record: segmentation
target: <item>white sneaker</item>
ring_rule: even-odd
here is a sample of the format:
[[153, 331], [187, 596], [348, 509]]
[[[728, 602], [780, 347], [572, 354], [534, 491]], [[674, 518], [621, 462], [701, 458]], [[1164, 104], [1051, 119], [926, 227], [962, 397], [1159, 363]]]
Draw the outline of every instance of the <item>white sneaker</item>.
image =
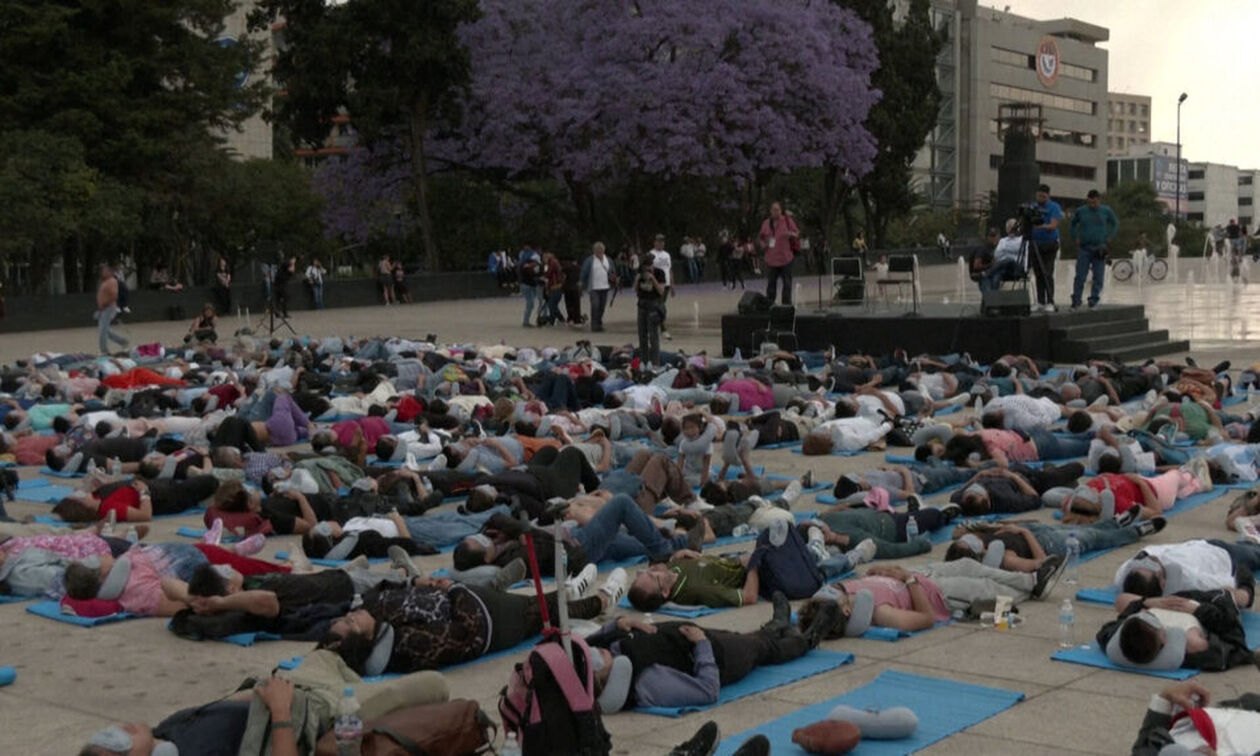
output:
[[403, 466], [406, 469], [414, 472], [418, 472], [422, 469], [413, 452], [407, 452]]
[[1047, 304], [1043, 306], [1043, 311], [1049, 313], [1054, 313], [1058, 311], [1056, 305], [1052, 304]]
[[661, 337], [666, 340], [672, 340], [672, 336], [668, 330], [661, 330]]
[[868, 538], [863, 540], [848, 553], [852, 566], [855, 566], [873, 561], [876, 551], [876, 545], [872, 539]]
[[1154, 405], [1158, 399], [1158, 394], [1155, 389], [1150, 389], [1144, 396], [1142, 400], [1142, 408], [1148, 410]]
[[1043, 306], [1039, 304], [1035, 303], [1030, 306], [1030, 312], [1034, 313], [1043, 312]]
[[827, 549], [822, 531], [818, 527], [810, 526], [807, 531], [807, 545], [809, 549], [814, 555], [817, 560], [821, 561], [831, 556]]
[[794, 504], [801, 495], [803, 488], [800, 480], [796, 479], [791, 481], [781, 494], [782, 499], [790, 504]]
[[427, 470], [432, 471], [436, 471], [444, 469], [447, 467], [447, 459], [444, 454], [440, 454], [427, 464]]
[[756, 509], [770, 508], [772, 505], [762, 497], [758, 496], [750, 496], [747, 502], [753, 504]]
[[598, 570], [595, 564], [591, 563], [585, 566], [578, 575], [570, 578], [566, 580], [566, 593], [568, 600], [573, 601], [582, 598], [585, 594], [592, 586], [598, 574]]
[[611, 572], [600, 587], [598, 591], [608, 597], [609, 601], [609, 608], [615, 607], [626, 593], [628, 588], [628, 575], [626, 570], [621, 567], [617, 567]]

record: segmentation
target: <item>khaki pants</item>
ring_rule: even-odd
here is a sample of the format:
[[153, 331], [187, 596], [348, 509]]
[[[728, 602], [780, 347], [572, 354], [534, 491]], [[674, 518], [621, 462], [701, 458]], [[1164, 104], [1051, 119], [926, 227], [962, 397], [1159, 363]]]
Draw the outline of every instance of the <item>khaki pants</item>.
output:
[[352, 687], [361, 706], [360, 715], [365, 721], [409, 705], [446, 702], [449, 698], [449, 685], [441, 674], [431, 671], [418, 672], [373, 682], [365, 682], [334, 653], [327, 650], [317, 650], [305, 656], [299, 666], [293, 670], [278, 672], [279, 675], [307, 689], [308, 694], [326, 704], [330, 722], [346, 686]]
[[676, 463], [663, 453], [640, 450], [635, 455], [625, 469], [630, 473], [638, 475], [642, 482], [642, 487], [635, 501], [649, 516], [654, 513], [656, 504], [667, 496], [677, 503], [685, 503], [694, 499], [694, 494], [686, 482], [681, 469]]

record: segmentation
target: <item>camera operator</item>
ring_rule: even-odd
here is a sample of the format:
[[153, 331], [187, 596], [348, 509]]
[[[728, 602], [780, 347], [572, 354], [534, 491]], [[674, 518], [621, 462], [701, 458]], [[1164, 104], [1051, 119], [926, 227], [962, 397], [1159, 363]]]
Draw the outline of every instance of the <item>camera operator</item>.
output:
[[666, 274], [659, 268], [653, 266], [652, 255], [650, 251], [642, 257], [638, 271], [635, 286], [637, 297], [637, 321], [639, 340], [639, 361], [645, 366], [658, 366], [660, 358], [660, 333], [665, 316]]
[[1118, 230], [1118, 219], [1109, 206], [1102, 204], [1098, 190], [1089, 190], [1086, 205], [1077, 209], [1073, 215], [1070, 226], [1071, 237], [1078, 246], [1075, 277], [1072, 292], [1071, 307], [1074, 311], [1081, 306], [1083, 289], [1086, 277], [1092, 273], [1092, 280], [1088, 306], [1092, 309], [1098, 305], [1103, 286], [1107, 253], [1107, 242], [1115, 236]]
[[296, 272], [296, 256], [290, 255], [286, 257], [282, 257], [274, 269], [274, 282], [272, 288], [272, 295], [274, 299], [271, 304], [277, 314], [283, 318], [289, 318], [288, 303], [288, 287]]
[[981, 275], [978, 281], [981, 292], [997, 290], [1004, 279], [1020, 279], [1023, 274], [1023, 263], [1020, 252], [1023, 238], [1021, 224], [1016, 218], [1006, 220], [1006, 236], [996, 243], [993, 253], [993, 262]]
[[993, 264], [995, 258], [994, 253], [997, 245], [1003, 236], [997, 227], [989, 227], [986, 232], [983, 246], [976, 248], [972, 253], [969, 260], [969, 278], [980, 285], [984, 275]]
[[1056, 308], [1054, 302], [1054, 269], [1058, 251], [1060, 247], [1060, 234], [1058, 226], [1063, 216], [1061, 206], [1050, 198], [1050, 187], [1041, 183], [1036, 193], [1036, 207], [1040, 215], [1040, 223], [1033, 228], [1032, 240], [1036, 244], [1029, 254], [1030, 260], [1035, 276], [1037, 303], [1032, 309], [1038, 311], [1055, 312]]

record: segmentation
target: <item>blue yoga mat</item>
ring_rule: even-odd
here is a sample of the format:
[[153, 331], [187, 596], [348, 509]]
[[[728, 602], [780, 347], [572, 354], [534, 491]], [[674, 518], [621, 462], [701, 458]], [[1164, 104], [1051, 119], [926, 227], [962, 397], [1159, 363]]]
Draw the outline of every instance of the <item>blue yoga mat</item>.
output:
[[[739, 478], [743, 471], [742, 465], [732, 465], [727, 471], [725, 478], [727, 480], [733, 480]], [[765, 474], [765, 469], [763, 465], [753, 465], [752, 471], [754, 475], [761, 476]], [[714, 476], [721, 472], [721, 466], [712, 466], [710, 474]]]
[[932, 627], [913, 631], [877, 626], [870, 626], [860, 637], [864, 639], [873, 640], [879, 640], [889, 642], [895, 642], [904, 638], [908, 638], [944, 625], [949, 624], [949, 620], [937, 621]]
[[838, 668], [853, 661], [854, 655], [848, 652], [816, 649], [803, 656], [780, 665], [757, 667], [741, 680], [721, 687], [717, 700], [711, 704], [702, 704], [674, 707], [640, 707], [633, 710], [637, 712], [669, 717], [678, 717], [687, 712], [702, 710], [785, 685]]
[[50, 475], [63, 478], [75, 478], [84, 477], [86, 473], [67, 471], [55, 471], [45, 466], [41, 466], [38, 471], [44, 475]]
[[1076, 600], [1092, 603], [1112, 605], [1118, 593], [1114, 586], [1107, 586], [1105, 587], [1085, 587], [1078, 590], [1075, 595]]
[[[715, 608], [701, 605], [684, 605], [666, 602], [652, 612], [682, 618], [692, 619], [718, 613], [724, 611], [730, 607]], [[618, 607], [629, 610], [635, 609], [624, 595], [618, 603]]]
[[[807, 488], [802, 486], [802, 493], [828, 490], [834, 485], [833, 482], [815, 479], [812, 485]], [[772, 473], [764, 476], [767, 480], [786, 481], [799, 480], [801, 476]]]
[[728, 736], [721, 741], [716, 752], [720, 756], [729, 756], [748, 738], [756, 734], [765, 735], [774, 746], [774, 756], [804, 756], [805, 751], [791, 742], [792, 730], [824, 719], [831, 709], [840, 704], [859, 709], [905, 706], [913, 710], [920, 722], [912, 737], [896, 740], [863, 740], [851, 753], [857, 756], [901, 756], [923, 749], [944, 738], [998, 714], [1024, 698], [1023, 692], [886, 669], [870, 682], [836, 697], [807, 706], [748, 730]]
[[66, 522], [56, 515], [44, 514], [32, 516], [32, 522], [45, 525], [58, 526], [70, 526], [70, 523]]
[[[207, 529], [205, 528], [185, 526], [180, 526], [176, 528], [176, 534], [180, 536], [199, 540], [206, 535]], [[225, 529], [221, 537], [221, 543], [233, 543], [241, 539], [239, 537]]]
[[0, 594], [0, 604], [18, 603], [31, 600], [35, 597], [18, 596], [7, 594]]
[[1111, 661], [1092, 639], [1089, 643], [1069, 649], [1056, 651], [1051, 654], [1051, 658], [1055, 660], [1095, 667], [1176, 680], [1184, 680], [1199, 673], [1197, 669], [1158, 670], [1137, 668], [1118, 665]]
[[46, 485], [29, 488], [20, 488], [15, 493], [16, 498], [20, 500], [52, 504], [58, 502], [75, 491], [72, 486], [46, 484]]
[[802, 441], [798, 440], [794, 441], [784, 441], [771, 444], [759, 445], [755, 447], [758, 450], [772, 450], [797, 447], [801, 445]]
[[51, 481], [43, 478], [35, 477], [37, 478], [32, 478], [20, 480], [17, 487], [17, 490], [26, 490], [51, 485]]
[[131, 619], [140, 616], [127, 612], [121, 612], [100, 617], [83, 617], [61, 613], [60, 602], [52, 600], [43, 600], [26, 606], [25, 611], [49, 619], [84, 627], [94, 627], [99, 625]]
[[[1211, 489], [1177, 500], [1172, 507], [1162, 513], [1165, 517], [1179, 514], [1221, 497], [1229, 487], [1225, 486], [1215, 486]], [[1096, 553], [1090, 552], [1081, 556], [1083, 561], [1097, 556], [1105, 551]], [[1054, 519], [1062, 519], [1062, 511], [1057, 509], [1051, 514]]]
[[[863, 449], [859, 450], [832, 450], [827, 456], [833, 456], [850, 457], [857, 456], [864, 453], [867, 449]], [[802, 448], [794, 448], [790, 451], [794, 454], [799, 454], [803, 455], [804, 453]]]

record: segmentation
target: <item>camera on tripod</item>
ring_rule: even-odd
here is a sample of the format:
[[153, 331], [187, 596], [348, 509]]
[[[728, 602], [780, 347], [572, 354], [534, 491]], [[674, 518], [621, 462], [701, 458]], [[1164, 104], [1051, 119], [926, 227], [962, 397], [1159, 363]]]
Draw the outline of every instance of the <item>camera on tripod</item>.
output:
[[1019, 205], [1016, 210], [1021, 234], [1027, 236], [1031, 235], [1033, 228], [1044, 224], [1045, 220], [1042, 212], [1036, 203], [1024, 203]]

